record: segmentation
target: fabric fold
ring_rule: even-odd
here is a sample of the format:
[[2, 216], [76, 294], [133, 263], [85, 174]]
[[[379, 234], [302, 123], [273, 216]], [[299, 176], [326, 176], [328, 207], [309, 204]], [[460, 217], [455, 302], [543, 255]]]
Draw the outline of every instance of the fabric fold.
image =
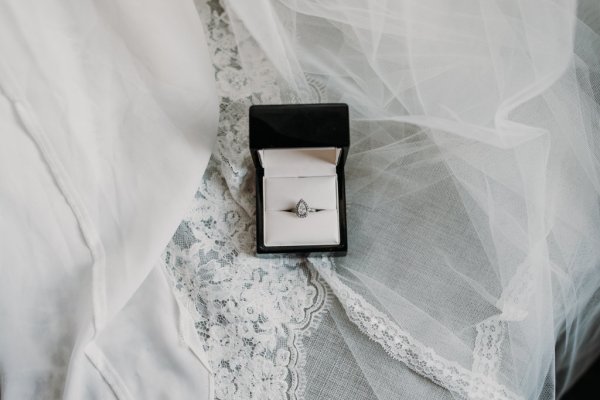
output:
[[[136, 398], [167, 372], [160, 364], [169, 359], [171, 368], [187, 371], [178, 386], [180, 398], [210, 397], [210, 373], [204, 362], [192, 355], [190, 347], [199, 355], [202, 350], [191, 342], [182, 347], [178, 308], [167, 285], [150, 277], [163, 275], [154, 267], [189, 204], [211, 154], [218, 115], [217, 98], [212, 69], [201, 24], [192, 2], [183, 0], [175, 3], [99, 2], [4, 2], [0, 7], [0, 45], [4, 52], [0, 83], [4, 141], [0, 193], [2, 204], [2, 280], [0, 351], [1, 397], [8, 399], [47, 398], [111, 398]], [[130, 365], [133, 356], [120, 358], [145, 342], [154, 344], [143, 363]], [[158, 398], [161, 391], [153, 391], [143, 398]], [[89, 369], [92, 364], [100, 370], [101, 377]], [[186, 343], [193, 338], [185, 333]]]

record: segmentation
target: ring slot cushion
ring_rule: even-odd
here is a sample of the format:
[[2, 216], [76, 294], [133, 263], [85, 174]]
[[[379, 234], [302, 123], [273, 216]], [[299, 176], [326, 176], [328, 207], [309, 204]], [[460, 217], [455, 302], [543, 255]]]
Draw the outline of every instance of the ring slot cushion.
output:
[[317, 213], [313, 213], [307, 218], [299, 218], [292, 213], [283, 211], [267, 211], [265, 214], [265, 246], [307, 246], [337, 244], [339, 243], [339, 233], [338, 214], [337, 210], [325, 210]]
[[335, 175], [324, 177], [302, 177], [304, 178], [293, 177], [263, 178], [265, 211], [281, 211], [293, 209], [300, 199], [304, 199], [310, 208], [325, 210], [337, 210], [337, 178]]
[[[339, 229], [337, 185], [337, 177], [335, 176], [263, 178], [264, 186], [264, 242], [266, 246], [305, 245], [316, 245], [339, 244]], [[318, 210], [309, 214], [306, 218], [298, 218], [292, 211], [299, 199], [305, 200], [309, 207]]]

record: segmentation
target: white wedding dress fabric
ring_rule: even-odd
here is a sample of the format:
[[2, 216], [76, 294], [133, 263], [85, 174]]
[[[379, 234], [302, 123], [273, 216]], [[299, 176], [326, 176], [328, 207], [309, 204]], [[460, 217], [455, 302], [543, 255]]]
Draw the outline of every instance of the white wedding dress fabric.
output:
[[[397, 399], [557, 399], [595, 359], [599, 351], [600, 239], [598, 148], [600, 85], [600, 11], [594, 2], [550, 1], [308, 1], [298, 0], [196, 2], [206, 27], [222, 105], [217, 146], [191, 208], [162, 257], [182, 302], [187, 302], [215, 377], [216, 399]], [[351, 109], [352, 144], [346, 167], [349, 238], [349, 255], [334, 259], [323, 257], [257, 259], [254, 255], [254, 176], [247, 143], [248, 105], [289, 102], [347, 102]]]
[[177, 302], [158, 259], [189, 205], [213, 148], [218, 113], [216, 87], [203, 29], [192, 2], [186, 1], [51, 1], [39, 2], [18, 0], [0, 2], [0, 139], [0, 396], [3, 400], [48, 399], [210, 399], [213, 394], [212, 376], [188, 312]]
[[[600, 230], [599, 195], [600, 11], [595, 1], [353, 0], [320, 2], [307, 0], [191, 1], [7, 1], [0, 2], [0, 133], [5, 145], [0, 146], [0, 389], [1, 399], [347, 399], [558, 399], [595, 358], [600, 350]], [[347, 102], [351, 110], [352, 145], [346, 166], [349, 254], [344, 258], [279, 256], [263, 260], [255, 256], [254, 168], [248, 149], [248, 106], [292, 102]]]

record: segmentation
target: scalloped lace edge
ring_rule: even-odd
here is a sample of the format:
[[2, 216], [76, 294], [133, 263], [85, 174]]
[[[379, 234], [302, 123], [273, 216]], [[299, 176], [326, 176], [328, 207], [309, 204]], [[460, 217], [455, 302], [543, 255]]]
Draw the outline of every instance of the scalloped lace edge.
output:
[[[440, 386], [466, 399], [497, 400], [516, 400], [522, 398], [494, 380], [483, 374], [471, 371], [452, 361], [447, 360], [439, 355], [432, 349], [419, 342], [369, 303], [359, 294], [355, 292], [341, 281], [333, 269], [325, 268], [321, 274], [341, 303], [351, 321], [356, 324], [360, 331], [367, 335], [370, 339], [380, 344], [391, 357], [402, 362], [418, 374], [429, 379]], [[334, 261], [330, 260], [334, 266]]]
[[288, 370], [292, 378], [291, 383], [288, 388], [288, 394], [291, 399], [303, 400], [306, 391], [307, 381], [305, 370], [306, 364], [306, 351], [303, 343], [306, 338], [311, 336], [314, 331], [318, 328], [326, 313], [329, 311], [332, 299], [332, 293], [328, 288], [326, 283], [314, 266], [308, 263], [309, 283], [317, 289], [317, 294], [311, 307], [305, 310], [307, 317], [303, 324], [294, 324], [288, 337], [287, 346], [290, 351], [290, 361]]

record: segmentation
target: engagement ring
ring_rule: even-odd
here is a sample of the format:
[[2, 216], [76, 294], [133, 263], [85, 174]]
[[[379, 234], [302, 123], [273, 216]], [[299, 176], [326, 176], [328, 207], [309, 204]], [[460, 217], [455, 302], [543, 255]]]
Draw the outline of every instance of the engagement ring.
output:
[[297, 202], [297, 203], [294, 210], [295, 213], [298, 218], [306, 218], [310, 212], [316, 212], [317, 210], [309, 207], [305, 200], [301, 199]]

